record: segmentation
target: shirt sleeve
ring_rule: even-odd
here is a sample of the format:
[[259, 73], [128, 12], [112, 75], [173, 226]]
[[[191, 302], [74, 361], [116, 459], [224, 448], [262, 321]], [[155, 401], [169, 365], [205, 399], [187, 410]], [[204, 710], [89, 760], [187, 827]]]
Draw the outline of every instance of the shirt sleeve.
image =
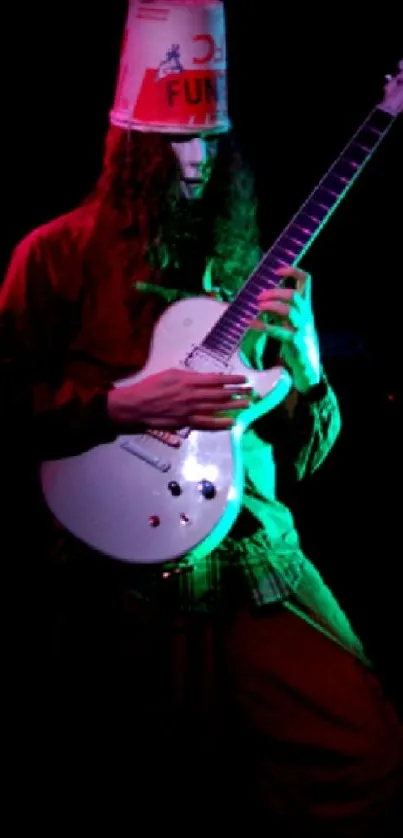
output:
[[115, 437], [116, 433], [109, 420], [107, 410], [107, 388], [86, 386], [65, 376], [67, 340], [73, 317], [73, 306], [59, 291], [38, 236], [31, 234], [18, 244], [12, 255], [0, 293], [0, 415], [2, 426], [8, 434], [19, 435], [34, 446], [37, 459], [51, 459], [75, 454]]
[[304, 395], [293, 390], [287, 400], [271, 414], [259, 420], [258, 431], [263, 438], [272, 443], [281, 482], [286, 484], [313, 474], [321, 465], [332, 449], [339, 435], [341, 427], [341, 420], [338, 399], [323, 370], [321, 381]]
[[[293, 390], [284, 403], [262, 418], [256, 424], [256, 430], [261, 437], [273, 445], [280, 483], [287, 485], [312, 474], [319, 468], [332, 449], [339, 435], [341, 427], [341, 418], [338, 399], [328, 379], [326, 372], [322, 369], [321, 381], [307, 393], [303, 394]], [[278, 346], [275, 340], [267, 342], [264, 334], [259, 335], [255, 334], [248, 355], [259, 370], [282, 363], [278, 356]]]
[[306, 475], [314, 473], [321, 465], [332, 449], [339, 435], [341, 427], [341, 419], [338, 400], [325, 372], [323, 370], [321, 381], [306, 394], [297, 393], [295, 409], [289, 418], [291, 450], [293, 450], [293, 459], [297, 478], [301, 479]]

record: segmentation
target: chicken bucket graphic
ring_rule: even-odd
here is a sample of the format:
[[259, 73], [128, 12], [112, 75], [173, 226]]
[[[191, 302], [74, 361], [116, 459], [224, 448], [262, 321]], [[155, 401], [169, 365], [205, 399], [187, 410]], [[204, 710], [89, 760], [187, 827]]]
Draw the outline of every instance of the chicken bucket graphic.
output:
[[226, 39], [224, 9], [221, 0], [130, 0], [121, 53], [119, 74], [113, 106], [110, 113], [110, 123], [125, 129], [187, 135], [200, 132], [219, 133], [229, 130], [227, 95]]

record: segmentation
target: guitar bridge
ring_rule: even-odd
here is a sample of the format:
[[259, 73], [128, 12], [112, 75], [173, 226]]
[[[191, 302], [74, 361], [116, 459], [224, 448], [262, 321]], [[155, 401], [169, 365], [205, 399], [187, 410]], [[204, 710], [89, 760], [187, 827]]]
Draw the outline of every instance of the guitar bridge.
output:
[[173, 448], [179, 448], [181, 445], [181, 441], [179, 437], [176, 433], [155, 429], [148, 429], [145, 433], [149, 436], [157, 439], [166, 445]]

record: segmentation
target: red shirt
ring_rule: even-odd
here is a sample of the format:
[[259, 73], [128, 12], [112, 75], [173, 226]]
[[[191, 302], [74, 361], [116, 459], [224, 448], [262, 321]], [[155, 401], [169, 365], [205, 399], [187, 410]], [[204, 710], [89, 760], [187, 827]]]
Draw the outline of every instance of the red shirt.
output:
[[[14, 251], [6, 278], [0, 292], [0, 319], [2, 414], [7, 438], [19, 436], [26, 443], [14, 447], [22, 458], [22, 472], [30, 459], [34, 472], [40, 459], [58, 459], [113, 439], [117, 434], [107, 417], [106, 394], [115, 381], [142, 367], [146, 360], [153, 326], [165, 304], [160, 295], [139, 293], [134, 284], [142, 275], [123, 279], [123, 272], [115, 269], [114, 258], [106, 259], [92, 250], [93, 215], [89, 204], [38, 228], [19, 243]], [[283, 472], [299, 478], [319, 465], [332, 445], [340, 427], [338, 405], [333, 392], [325, 378], [312, 395], [301, 397], [291, 420], [283, 408], [264, 418], [264, 441], [254, 432], [248, 432], [244, 454], [251, 467], [245, 495], [249, 536], [259, 541], [258, 584], [272, 596], [272, 588], [266, 584], [276, 554], [289, 564], [300, 558], [298, 539], [289, 510], [275, 497], [272, 474], [280, 464]], [[245, 543], [241, 551], [250, 572], [254, 549], [246, 549]], [[242, 543], [238, 533], [231, 541], [231, 549], [239, 548]], [[257, 474], [256, 466], [267, 461], [268, 466]]]

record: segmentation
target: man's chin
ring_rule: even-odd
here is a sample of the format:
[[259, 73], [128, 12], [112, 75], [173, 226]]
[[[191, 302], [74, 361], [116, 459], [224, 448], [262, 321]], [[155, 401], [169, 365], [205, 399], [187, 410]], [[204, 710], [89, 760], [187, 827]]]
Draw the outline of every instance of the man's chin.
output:
[[185, 197], [192, 200], [197, 199], [202, 197], [204, 191], [205, 185], [204, 181], [196, 182], [182, 181], [181, 184], [182, 192]]

